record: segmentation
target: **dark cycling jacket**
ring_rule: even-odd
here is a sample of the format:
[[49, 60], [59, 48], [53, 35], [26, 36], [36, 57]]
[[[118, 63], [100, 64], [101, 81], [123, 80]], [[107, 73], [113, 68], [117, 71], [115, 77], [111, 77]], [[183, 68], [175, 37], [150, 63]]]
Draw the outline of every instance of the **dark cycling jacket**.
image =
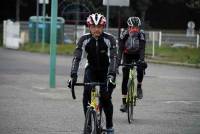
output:
[[116, 41], [113, 36], [107, 33], [103, 32], [97, 40], [95, 38], [94, 39], [90, 33], [83, 35], [79, 40], [77, 44], [77, 46], [74, 53], [74, 57], [72, 62], [71, 75], [71, 76], [76, 75], [78, 70], [80, 61], [85, 51], [87, 58], [87, 66], [91, 68], [92, 70], [97, 71], [108, 71], [108, 75], [110, 74], [115, 76], [116, 70], [117, 55], [116, 48]]
[[[143, 30], [140, 30], [138, 33], [139, 39], [139, 50], [134, 53], [134, 55], [139, 55], [139, 58], [140, 60], [144, 60], [145, 56], [145, 43], [146, 45], [145, 32], [144, 34]], [[122, 32], [120, 36], [119, 43], [118, 58], [118, 63], [120, 63], [122, 56], [124, 53], [126, 40], [128, 39], [129, 35], [128, 31], [126, 30]]]

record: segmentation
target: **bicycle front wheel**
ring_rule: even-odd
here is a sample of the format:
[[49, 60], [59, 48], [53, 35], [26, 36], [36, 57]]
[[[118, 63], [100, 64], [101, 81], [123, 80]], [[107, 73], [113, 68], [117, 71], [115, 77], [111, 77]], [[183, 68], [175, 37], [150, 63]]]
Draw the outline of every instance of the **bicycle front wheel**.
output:
[[128, 83], [127, 88], [128, 86], [127, 97], [127, 108], [128, 122], [131, 123], [133, 122], [133, 117], [134, 103], [134, 84], [133, 80], [129, 80]]
[[104, 112], [102, 108], [98, 109], [101, 111], [97, 112], [97, 124], [98, 122], [97, 129], [97, 134], [102, 134], [104, 132], [106, 124], [106, 120]]
[[84, 127], [84, 134], [97, 134], [97, 127], [96, 129], [97, 124], [97, 120], [96, 113], [92, 107], [89, 107], [86, 113], [86, 115]]

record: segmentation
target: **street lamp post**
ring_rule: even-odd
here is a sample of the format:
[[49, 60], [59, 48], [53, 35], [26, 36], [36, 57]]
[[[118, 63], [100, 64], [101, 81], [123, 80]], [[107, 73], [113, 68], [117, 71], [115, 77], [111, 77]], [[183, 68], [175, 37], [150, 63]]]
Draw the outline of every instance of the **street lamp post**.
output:
[[109, 0], [107, 0], [107, 12], [106, 17], [107, 19], [106, 30], [108, 33], [109, 23]]
[[36, 33], [35, 38], [36, 36], [35, 40], [37, 44], [38, 42], [38, 28], [39, 14], [39, 0], [35, 0], [37, 1], [36, 4], [37, 4], [36, 7], [36, 17], [37, 15], [36, 24]]
[[51, 29], [50, 38], [50, 88], [55, 88], [55, 82], [56, 84], [55, 79], [56, 63], [56, 49], [57, 33], [57, 27], [56, 29], [57, 23], [57, 8], [58, 0], [51, 0], [51, 27], [50, 31]]
[[44, 50], [45, 38], [45, 27], [46, 29], [45, 20], [45, 16], [46, 8], [46, 4], [45, 0], [43, 0], [43, 23], [42, 36], [42, 47]]

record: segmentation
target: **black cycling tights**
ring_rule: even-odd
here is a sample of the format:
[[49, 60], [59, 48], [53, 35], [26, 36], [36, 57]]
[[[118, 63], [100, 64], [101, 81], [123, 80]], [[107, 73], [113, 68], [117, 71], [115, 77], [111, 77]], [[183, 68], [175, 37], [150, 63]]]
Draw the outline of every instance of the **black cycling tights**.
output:
[[[109, 94], [106, 91], [106, 86], [100, 86], [100, 92], [101, 96], [100, 101], [101, 105], [103, 108], [106, 118], [106, 127], [109, 128], [113, 127], [113, 123], [112, 119], [113, 115], [113, 105], [111, 99], [112, 90]], [[107, 78], [107, 71], [97, 72], [91, 71], [91, 69], [87, 68], [85, 70], [84, 78], [84, 82], [106, 82]], [[90, 102], [91, 98], [91, 86], [86, 86], [84, 87], [83, 98], [83, 104], [84, 114], [86, 115], [88, 103]]]
[[[129, 68], [127, 67], [123, 67], [122, 69], [123, 73], [122, 88], [122, 95], [127, 95], [127, 85], [129, 77]], [[142, 68], [138, 67], [137, 70], [137, 79], [140, 84], [143, 80], [144, 74], [144, 70]]]

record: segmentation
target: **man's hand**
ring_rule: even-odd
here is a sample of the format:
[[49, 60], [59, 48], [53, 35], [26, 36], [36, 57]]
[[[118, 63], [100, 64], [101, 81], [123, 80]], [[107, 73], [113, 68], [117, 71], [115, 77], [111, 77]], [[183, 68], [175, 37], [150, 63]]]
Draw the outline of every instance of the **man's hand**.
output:
[[115, 78], [114, 76], [110, 75], [108, 75], [107, 83], [108, 85], [108, 89], [114, 89], [116, 87]]
[[77, 74], [72, 74], [71, 77], [72, 82], [75, 83], [77, 82], [77, 78], [78, 78]]
[[101, 94], [103, 98], [107, 99], [111, 98], [111, 93], [112, 95], [113, 90], [116, 86], [115, 81], [115, 77], [111, 75], [108, 75], [107, 78], [107, 91], [102, 92]]
[[68, 87], [68, 88], [72, 88], [72, 80], [71, 79], [67, 81]]
[[143, 68], [144, 69], [148, 68], [147, 67], [147, 63], [143, 60], [138, 60], [138, 62], [139, 66]]
[[72, 79], [68, 80], [68, 87], [71, 88], [72, 88], [73, 84], [75, 84], [77, 81], [77, 74], [73, 74], [72, 73], [71, 78]]

